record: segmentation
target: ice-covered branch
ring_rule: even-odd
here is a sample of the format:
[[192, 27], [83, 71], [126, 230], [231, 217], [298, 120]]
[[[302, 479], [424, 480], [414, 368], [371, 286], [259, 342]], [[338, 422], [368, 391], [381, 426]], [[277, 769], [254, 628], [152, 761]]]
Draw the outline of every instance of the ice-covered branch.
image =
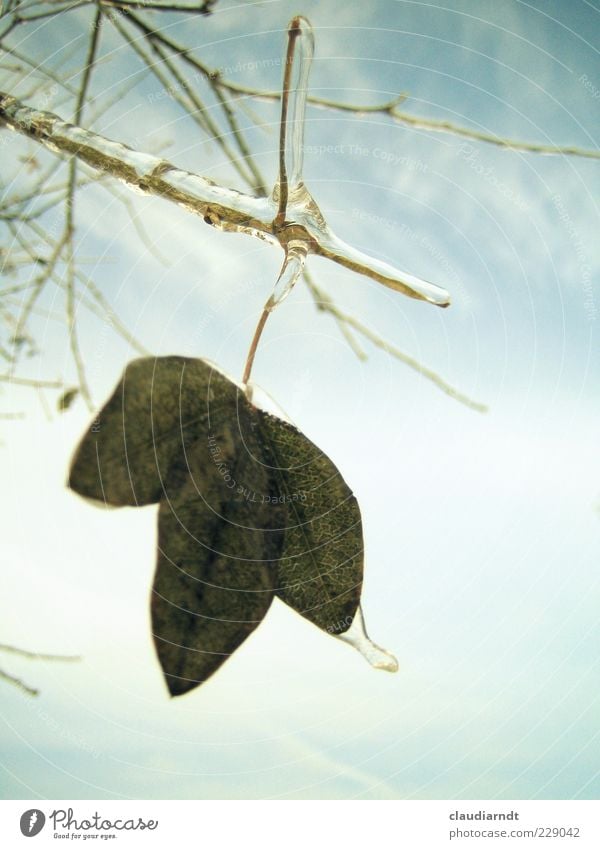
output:
[[277, 220], [278, 209], [272, 199], [255, 197], [218, 185], [203, 177], [178, 168], [164, 159], [136, 151], [125, 145], [65, 122], [58, 115], [29, 108], [14, 97], [0, 91], [0, 123], [42, 144], [55, 153], [74, 156], [98, 172], [109, 174], [135, 190], [166, 199], [203, 218], [205, 222], [223, 230], [241, 232], [286, 246], [292, 238], [309, 243], [311, 253], [323, 256], [351, 270], [369, 277], [403, 294], [441, 306], [449, 305], [449, 296], [445, 290], [358, 251], [345, 243], [331, 232], [314, 202], [294, 208], [295, 219], [289, 216], [282, 222]]

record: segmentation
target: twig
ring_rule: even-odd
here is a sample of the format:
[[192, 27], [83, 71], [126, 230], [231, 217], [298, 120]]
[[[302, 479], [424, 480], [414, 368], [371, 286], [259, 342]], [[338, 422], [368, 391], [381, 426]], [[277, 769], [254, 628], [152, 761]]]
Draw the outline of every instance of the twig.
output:
[[93, 404], [89, 387], [86, 379], [85, 368], [79, 345], [76, 320], [74, 255], [72, 243], [72, 230], [70, 230], [70, 237], [67, 243], [66, 250], [67, 273], [66, 296], [66, 311], [71, 351], [76, 368], [80, 390], [85, 401], [90, 410], [93, 410]]
[[[306, 84], [312, 58], [312, 32], [307, 21], [298, 15], [292, 19], [288, 28], [288, 37], [282, 94], [279, 142], [279, 173], [274, 194], [278, 199], [277, 213], [273, 221], [274, 228], [281, 234], [280, 239], [285, 252], [283, 264], [273, 290], [263, 309], [252, 340], [245, 367], [242, 382], [248, 392], [248, 383], [260, 339], [269, 315], [289, 293], [301, 275], [311, 243], [297, 233], [295, 238], [283, 238], [287, 224], [289, 180], [292, 180], [292, 191], [301, 179], [301, 152], [303, 145], [305, 92], [301, 91], [302, 83]], [[291, 102], [293, 106], [294, 117], [298, 122], [298, 133], [290, 132], [288, 112]], [[291, 173], [288, 178], [287, 163], [289, 157], [291, 166]], [[296, 71], [296, 85], [292, 91], [292, 80]], [[305, 43], [308, 39], [311, 46], [307, 53]], [[297, 41], [300, 46], [296, 52]]]
[[32, 291], [21, 312], [18, 319], [15, 330], [14, 337], [18, 340], [22, 335], [30, 314], [47, 280], [54, 270], [67, 240], [67, 234], [63, 233], [56, 243], [43, 269], [32, 282]]
[[93, 0], [75, 0], [75, 2], [69, 3], [65, 3], [61, 5], [57, 4], [53, 5], [52, 10], [29, 15], [19, 15], [17, 20], [19, 24], [32, 22], [56, 15], [63, 12], [67, 12], [85, 5], [87, 5]]
[[361, 361], [367, 361], [367, 355], [361, 347], [350, 330], [344, 318], [337, 314], [329, 308], [334, 302], [326, 293], [317, 286], [310, 271], [305, 268], [303, 272], [303, 278], [314, 300], [317, 309], [330, 312], [336, 322], [341, 333], [358, 359]]
[[6, 382], [17, 385], [28, 386], [38, 388], [42, 387], [47, 388], [62, 388], [64, 385], [62, 381], [39, 380], [20, 377], [9, 374], [0, 374], [0, 382]]
[[82, 656], [59, 655], [35, 652], [22, 649], [9, 644], [0, 644], [0, 650], [10, 653], [17, 654], [20, 656], [35, 660], [54, 661], [65, 661], [67, 662], [80, 661]]
[[242, 384], [246, 386], [249, 380], [258, 346], [263, 331], [271, 311], [266, 305], [262, 312], [258, 323], [248, 352], [242, 380]]
[[[339, 101], [313, 96], [307, 97], [307, 103], [315, 107], [347, 112], [357, 115], [370, 113], [387, 115], [397, 122], [432, 132], [443, 132], [513, 150], [550, 155], [564, 155], [600, 159], [600, 151], [569, 145], [549, 145], [518, 140], [470, 129], [449, 121], [424, 118], [400, 110], [396, 107], [408, 97], [403, 93], [392, 100], [378, 105], [347, 104]], [[241, 85], [219, 77], [219, 85], [233, 94], [241, 95], [260, 100], [269, 101], [279, 100], [281, 96], [280, 92], [257, 89]], [[206, 68], [206, 74], [217, 73]]]
[[299, 26], [295, 23], [297, 19], [295, 17], [288, 31], [288, 39], [281, 99], [281, 110], [279, 130], [279, 172], [277, 188], [278, 192], [278, 209], [275, 221], [280, 227], [285, 222], [288, 198], [288, 181], [286, 163], [286, 155], [289, 142], [286, 138], [288, 127], [288, 113], [291, 83], [296, 40], [300, 34]]
[[22, 680], [5, 672], [4, 670], [0, 669], [0, 678], [8, 682], [29, 695], [35, 696], [39, 695], [39, 690], [33, 688], [24, 683]]
[[[39, 307], [33, 307], [31, 313], [42, 317], [47, 320], [55, 321], [60, 323], [64, 323], [64, 316], [45, 308]], [[14, 307], [19, 307], [21, 303], [20, 299], [10, 296], [8, 296], [2, 300], [4, 303]]]
[[[124, 145], [78, 127], [67, 124], [55, 115], [30, 109], [13, 97], [0, 92], [0, 121], [47, 146], [75, 156], [97, 170], [109, 173], [132, 187], [173, 202], [202, 217], [208, 223], [226, 230], [244, 233], [279, 243], [282, 233], [274, 225], [272, 204], [262, 199], [219, 186], [204, 178], [177, 168], [165, 160], [146, 154], [141, 154]], [[449, 297], [446, 291], [354, 249], [335, 236], [324, 224], [321, 215], [306, 215], [302, 225], [294, 224], [301, 238], [310, 241], [312, 253], [325, 257], [351, 270], [369, 277], [408, 296], [444, 307], [449, 305]], [[288, 241], [293, 235], [293, 228], [289, 227], [284, 235]]]
[[[90, 293], [93, 299], [97, 302], [98, 307], [83, 296], [80, 296], [80, 303], [103, 320], [108, 322], [114, 331], [124, 339], [135, 351], [144, 356], [148, 356], [149, 352], [126, 327], [92, 279], [84, 275], [82, 271], [75, 269], [75, 276], [85, 287]], [[27, 225], [35, 234], [48, 244], [52, 243], [50, 238], [35, 221], [28, 221]], [[53, 273], [49, 276], [59, 288], [66, 289], [66, 284], [57, 274]], [[11, 230], [21, 245], [26, 249], [27, 243], [15, 228], [11, 226]]]
[[[79, 386], [83, 397], [89, 408], [94, 409], [85, 373], [85, 369], [79, 345], [76, 320], [74, 250], [73, 243], [75, 227], [74, 220], [75, 190], [77, 179], [77, 158], [73, 156], [69, 164], [69, 172], [67, 192], [65, 203], [66, 213], [65, 217], [67, 278], [67, 291], [66, 306], [70, 345], [78, 376]], [[102, 17], [101, 9], [97, 8], [92, 27], [87, 56], [85, 63], [83, 76], [77, 99], [74, 118], [75, 124], [80, 125], [86, 97], [96, 56]]]
[[[158, 63], [153, 61], [137, 42], [139, 39], [132, 38], [118, 20], [113, 15], [104, 15], [125, 42], [140, 58], [145, 64], [149, 72], [153, 74], [163, 87], [164, 91], [168, 92], [170, 97], [178, 103], [189, 117], [210, 135], [210, 131], [205, 118], [205, 108], [198, 98], [192, 99], [190, 93], [190, 87], [186, 85], [181, 86], [190, 99], [189, 103], [182, 97], [177, 89], [170, 85], [168, 80], [157, 67]], [[164, 58], [160, 57], [163, 64], [170, 69], [169, 61]], [[195, 106], [196, 112], [191, 108]]]
[[[80, 656], [67, 656], [33, 652], [26, 650], [7, 644], [0, 644], [0, 650], [8, 653], [15, 654], [28, 659], [34, 660], [70, 662], [82, 660]], [[7, 673], [0, 668], [0, 678], [15, 686], [30, 695], [35, 696], [39, 695], [39, 690], [35, 689], [24, 683], [21, 679]]]
[[[2, 50], [13, 56], [20, 61], [23, 62], [32, 67], [32, 72], [40, 72], [39, 64], [35, 62], [25, 54], [22, 54], [13, 47], [2, 44]], [[51, 80], [61, 87], [68, 91], [70, 94], [75, 95], [76, 93], [75, 89], [68, 84], [51, 70], [44, 68], [43, 73], [45, 77]]]
[[[217, 142], [230, 162], [245, 182], [252, 184], [252, 178], [248, 176], [223, 134], [197, 96], [181, 77], [170, 62], [168, 67], [176, 80], [184, 89], [194, 104], [199, 111], [206, 125], [206, 129], [212, 139]], [[163, 62], [169, 62], [158, 45], [161, 44], [170, 48], [171, 42], [161, 34], [151, 29], [136, 15], [129, 13], [127, 17], [142, 33], [149, 42], [151, 47]], [[183, 61], [190, 63], [193, 67], [197, 67], [196, 61], [191, 58], [186, 51], [176, 52]], [[153, 71], [152, 64], [147, 66]], [[166, 87], [168, 91], [172, 91], [170, 87]]]
[[534, 142], [526, 142], [494, 135], [460, 126], [452, 122], [421, 118], [405, 112], [401, 112], [394, 108], [387, 113], [397, 121], [420, 129], [437, 132], [443, 132], [513, 150], [548, 155], [561, 155], [600, 159], [600, 151], [571, 146], [548, 145]]
[[376, 346], [388, 353], [430, 381], [446, 394], [469, 408], [481, 413], [488, 412], [488, 406], [472, 399], [449, 384], [438, 374], [381, 337], [353, 316], [338, 309], [331, 297], [322, 290], [311, 280], [306, 280], [315, 297], [321, 304], [321, 308], [327, 311], [338, 321], [353, 328]]
[[175, 12], [189, 13], [205, 15], [211, 14], [212, 8], [218, 0], [205, 0], [197, 5], [192, 7], [178, 4], [161, 4], [148, 2], [148, 0], [102, 0], [103, 5], [108, 6], [126, 11], [133, 9], [146, 11]]
[[[127, 19], [139, 29], [150, 42], [154, 51], [169, 69], [178, 86], [184, 90], [198, 111], [198, 119], [204, 122], [204, 128], [210, 137], [218, 142], [234, 167], [236, 167], [243, 178], [260, 196], [265, 196], [267, 192], [266, 184], [256, 164], [232, 109], [223, 94], [218, 76], [206, 71], [205, 66], [168, 38], [147, 26], [143, 20], [134, 14], [128, 14]], [[200, 72], [208, 83], [219, 103], [239, 151], [251, 176], [241, 172], [233, 152], [227, 148], [217, 126], [212, 121], [206, 109], [187, 81], [180, 74], [159, 46], [159, 44]], [[195, 114], [188, 109], [183, 99], [167, 82], [162, 81], [165, 90], [186, 109], [187, 114], [195, 120]], [[108, 18], [136, 52], [140, 52], [137, 46], [112, 16]], [[160, 79], [159, 73], [149, 59], [142, 56], [149, 69]]]
[[104, 181], [97, 181], [100, 185], [116, 197], [125, 208], [140, 240], [146, 249], [162, 266], [167, 267], [169, 264], [169, 260], [162, 255], [147, 233], [143, 223], [135, 211], [132, 203], [129, 197], [124, 196], [123, 193], [119, 192], [116, 186], [110, 185], [105, 185]]
[[42, 388], [37, 388], [36, 393], [46, 419], [49, 422], [53, 421], [53, 416], [45, 394]]
[[260, 196], [265, 196], [268, 194], [266, 183], [263, 178], [246, 141], [233, 110], [223, 94], [217, 80], [210, 80], [209, 84], [213, 90], [215, 95], [219, 101], [239, 150], [248, 168], [250, 169], [253, 179], [250, 184], [252, 189]]

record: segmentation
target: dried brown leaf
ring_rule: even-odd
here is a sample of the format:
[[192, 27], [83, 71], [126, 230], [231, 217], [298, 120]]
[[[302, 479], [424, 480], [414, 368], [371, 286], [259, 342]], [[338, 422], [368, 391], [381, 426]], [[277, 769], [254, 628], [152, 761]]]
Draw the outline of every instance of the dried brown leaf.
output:
[[158, 557], [151, 602], [154, 643], [171, 695], [180, 695], [206, 681], [262, 621], [275, 595], [324, 631], [338, 635], [349, 629], [359, 604], [362, 580], [363, 546], [359, 506], [336, 466], [306, 437], [293, 426], [250, 405], [242, 390], [205, 361], [181, 357], [139, 359], [129, 364], [110, 399], [98, 415], [77, 450], [68, 482], [72, 489], [83, 495], [115, 505], [147, 504], [159, 500]]

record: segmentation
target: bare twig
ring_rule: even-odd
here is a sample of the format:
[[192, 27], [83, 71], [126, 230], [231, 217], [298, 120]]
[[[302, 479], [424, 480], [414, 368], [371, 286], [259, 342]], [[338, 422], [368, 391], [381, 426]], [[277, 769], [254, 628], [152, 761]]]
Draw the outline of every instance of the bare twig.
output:
[[[69, 171], [67, 193], [65, 201], [66, 214], [65, 218], [67, 278], [66, 291], [67, 289], [66, 308], [71, 350], [78, 376], [79, 386], [83, 397], [89, 408], [94, 409], [85, 373], [85, 369], [79, 344], [76, 319], [76, 294], [74, 248], [73, 244], [75, 228], [74, 219], [75, 193], [77, 178], [77, 159], [74, 155], [69, 162]], [[100, 8], [97, 8], [92, 27], [82, 80], [77, 98], [74, 117], [75, 124], [80, 124], [97, 52], [102, 16]]]
[[127, 197], [113, 185], [106, 185], [101, 181], [101, 186], [114, 195], [125, 208], [141, 242], [149, 253], [153, 255], [158, 262], [166, 268], [169, 264], [168, 259], [163, 256], [155, 245], [151, 240], [142, 222], [137, 214], [129, 197]]
[[[126, 16], [150, 42], [154, 51], [165, 63], [168, 61], [163, 50], [159, 46], [169, 49], [172, 55], [176, 56], [196, 70], [207, 82], [220, 105], [236, 145], [251, 176], [241, 174], [250, 187], [261, 197], [267, 194], [266, 184], [257, 166], [236, 118], [233, 110], [225, 98], [218, 74], [212, 72], [201, 62], [191, 55], [189, 51], [161, 33], [151, 28], [138, 16], [131, 13]], [[240, 166], [235, 156], [226, 144], [225, 140], [203, 105], [199, 107], [211, 138], [218, 142], [234, 167], [239, 170]], [[192, 98], [193, 89], [170, 64], [170, 70], [178, 85]], [[179, 99], [178, 92], [167, 85], [165, 87], [175, 99]], [[118, 26], [117, 22], [112, 18], [113, 25]], [[130, 41], [132, 47], [136, 42]], [[149, 63], [151, 70], [156, 71]], [[188, 109], [188, 114], [194, 115]]]
[[311, 272], [305, 268], [303, 272], [303, 278], [309, 290], [318, 309], [329, 312], [335, 320], [341, 333], [356, 356], [361, 361], [366, 361], [367, 356], [350, 329], [346, 320], [341, 315], [330, 309], [330, 305], [334, 305], [333, 300], [320, 289], [315, 282]]
[[460, 126], [452, 122], [421, 118], [393, 108], [387, 113], [395, 120], [418, 129], [430, 131], [448, 133], [462, 137], [490, 144], [507, 149], [531, 153], [550, 155], [579, 156], [577, 157], [600, 159], [600, 151], [571, 146], [550, 145], [533, 142], [525, 142], [478, 131]]
[[[335, 100], [312, 96], [307, 97], [307, 103], [315, 107], [338, 111], [348, 112], [358, 116], [365, 114], [378, 114], [387, 115], [396, 122], [432, 132], [442, 132], [490, 144], [512, 150], [548, 155], [577, 156], [587, 158], [600, 159], [600, 151], [571, 145], [550, 145], [513, 139], [471, 129], [450, 121], [424, 118], [398, 109], [398, 105], [407, 99], [407, 93], [401, 93], [392, 100], [376, 105], [350, 104]], [[282, 94], [278, 91], [262, 90], [241, 85], [219, 77], [219, 85], [230, 93], [265, 101], [279, 100]], [[214, 74], [218, 73], [205, 67], [206, 74]]]
[[179, 12], [206, 15], [210, 14], [217, 0], [206, 0], [192, 7], [180, 4], [162, 4], [149, 2], [148, 0], [102, 0], [103, 5], [119, 9], [124, 11], [128, 11], [133, 9], [147, 11], [170, 12]]
[[288, 113], [293, 65], [296, 41], [300, 33], [299, 27], [292, 25], [289, 30], [281, 98], [281, 110], [279, 130], [279, 172], [277, 190], [278, 188], [278, 206], [276, 220], [278, 227], [282, 225], [286, 218], [288, 198], [288, 179], [286, 163], [286, 152], [290, 142], [286, 137], [288, 130]]
[[8, 644], [0, 644], [0, 651], [16, 654], [20, 656], [35, 660], [52, 661], [62, 661], [71, 662], [81, 660], [81, 656], [61, 655], [34, 652], [27, 650]]
[[19, 316], [16, 326], [14, 336], [17, 340], [21, 338], [31, 312], [46, 282], [52, 273], [59, 259], [67, 240], [67, 235], [65, 231], [55, 245], [41, 272], [32, 282], [32, 290]]
[[[68, 656], [34, 652], [26, 650], [7, 644], [0, 644], [0, 651], [17, 655], [32, 660], [70, 662], [82, 660], [80, 656]], [[10, 674], [0, 668], [0, 679], [4, 680], [31, 696], [37, 696], [40, 691], [24, 683], [21, 679]]]
[[[170, 71], [178, 85], [182, 86], [194, 104], [205, 127], [211, 138], [219, 144], [224, 153], [243, 180], [251, 185], [253, 181], [251, 172], [246, 172], [223, 134], [193, 90], [181, 77], [172, 63], [170, 63], [159, 45], [163, 45], [171, 49], [172, 41], [149, 27], [136, 15], [131, 13], [126, 16], [138, 29], [149, 42], [152, 49]], [[190, 64], [197, 69], [198, 63], [190, 57], [187, 51], [179, 51], [174, 52], [184, 61]], [[166, 87], [177, 100], [178, 94], [170, 87]], [[154, 73], [154, 65], [148, 65]], [[118, 26], [113, 19], [113, 25]], [[188, 109], [188, 114], [194, 114]], [[130, 39], [131, 45], [135, 43]]]
[[[8, 53], [32, 68], [32, 72], [41, 73], [40, 65], [26, 54], [23, 54], [15, 48], [2, 43], [2, 50]], [[51, 69], [43, 68], [43, 73], [44, 77], [54, 82], [59, 86], [67, 91], [72, 95], [76, 94], [75, 89], [67, 83], [58, 75], [54, 73]]]
[[488, 411], [488, 406], [472, 399], [449, 384], [433, 370], [425, 366], [417, 360], [403, 352], [394, 345], [384, 339], [353, 316], [340, 310], [335, 304], [332, 298], [310, 280], [306, 281], [321, 308], [329, 313], [339, 322], [354, 329], [378, 347], [391, 355], [430, 381], [440, 390], [457, 401], [475, 411], [483, 413]]
[[62, 388], [64, 384], [62, 381], [40, 380], [21, 377], [9, 374], [0, 374], [0, 382], [6, 382], [17, 385], [28, 386], [38, 388], [42, 387], [47, 388]]
[[36, 21], [79, 8], [93, 1], [94, 0], [74, 0], [74, 2], [66, 2], [62, 4], [57, 3], [52, 5], [52, 9], [47, 11], [26, 15], [20, 13], [16, 20], [16, 23], [21, 24]]
[[[84, 296], [80, 296], [80, 303], [103, 320], [108, 322], [112, 329], [126, 341], [135, 351], [144, 356], [149, 355], [149, 351], [137, 340], [124, 324], [92, 279], [83, 274], [79, 269], [75, 269], [75, 276], [89, 292], [96, 304]], [[44, 242], [51, 245], [53, 241], [35, 221], [30, 221], [25, 224]], [[16, 238], [26, 251], [27, 249], [27, 242], [13, 225], [11, 230]], [[65, 282], [59, 275], [52, 273], [51, 278], [56, 285], [63, 289], [67, 288]]]
[[[153, 62], [150, 57], [138, 43], [139, 39], [131, 37], [119, 20], [112, 15], [106, 15], [106, 18], [112, 25], [122, 38], [146, 65], [148, 69], [160, 83], [165, 91], [181, 106], [184, 111], [197, 125], [210, 134], [210, 130], [205, 118], [205, 107], [198, 98], [191, 95], [191, 86], [181, 83], [181, 77], [175, 76], [178, 86], [172, 86], [167, 78], [158, 68], [158, 62]], [[171, 63], [160, 55], [160, 61], [167, 69], [171, 70]], [[179, 92], [180, 87], [188, 97], [189, 101]]]
[[0, 678], [15, 686], [19, 689], [31, 696], [35, 696], [39, 695], [39, 690], [33, 688], [26, 684], [20, 679], [5, 672], [4, 670], [0, 669]]

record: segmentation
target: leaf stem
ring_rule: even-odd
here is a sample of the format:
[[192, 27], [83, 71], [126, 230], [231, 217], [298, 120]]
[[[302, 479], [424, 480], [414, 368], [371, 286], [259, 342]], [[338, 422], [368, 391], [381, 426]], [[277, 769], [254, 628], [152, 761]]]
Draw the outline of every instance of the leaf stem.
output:
[[268, 307], [268, 301], [262, 312], [255, 331], [248, 353], [242, 380], [242, 384], [247, 387], [259, 342], [267, 320], [272, 309]]

